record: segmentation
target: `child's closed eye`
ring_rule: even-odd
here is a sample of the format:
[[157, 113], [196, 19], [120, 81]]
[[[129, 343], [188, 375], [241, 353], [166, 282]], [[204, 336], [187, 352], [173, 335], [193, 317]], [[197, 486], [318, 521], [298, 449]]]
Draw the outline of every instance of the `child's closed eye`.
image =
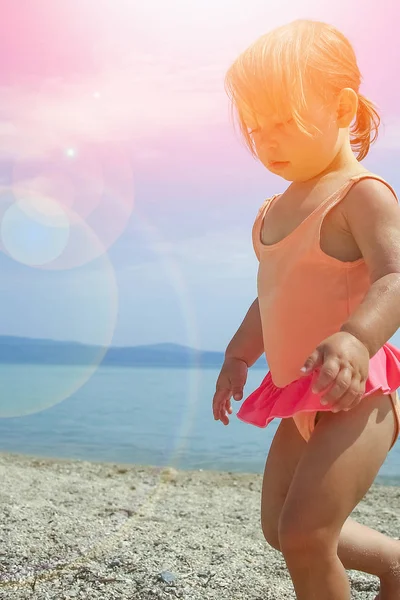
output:
[[290, 119], [285, 120], [278, 124], [280, 126], [285, 126], [290, 125], [295, 122], [293, 118], [288, 118]]
[[[291, 125], [294, 123], [294, 119], [292, 118], [291, 118], [284, 121], [277, 123], [276, 122], [276, 127], [283, 127]], [[261, 128], [259, 127], [257, 128], [250, 129], [248, 132], [250, 136], [251, 135], [261, 132]]]

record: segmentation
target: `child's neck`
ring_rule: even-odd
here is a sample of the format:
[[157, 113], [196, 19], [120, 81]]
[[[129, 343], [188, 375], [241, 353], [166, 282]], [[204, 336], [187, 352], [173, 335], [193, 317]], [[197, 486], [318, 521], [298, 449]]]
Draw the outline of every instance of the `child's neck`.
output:
[[303, 193], [306, 191], [314, 188], [325, 182], [334, 181], [344, 181], [348, 178], [363, 172], [367, 172], [368, 171], [356, 158], [352, 152], [351, 158], [347, 155], [343, 156], [340, 152], [339, 154], [326, 169], [313, 177], [305, 181], [295, 181], [290, 184], [288, 188], [294, 192], [298, 191]]

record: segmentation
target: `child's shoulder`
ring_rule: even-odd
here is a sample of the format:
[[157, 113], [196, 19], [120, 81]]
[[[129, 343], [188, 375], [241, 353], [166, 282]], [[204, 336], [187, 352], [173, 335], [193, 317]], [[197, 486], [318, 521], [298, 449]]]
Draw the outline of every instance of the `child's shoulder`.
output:
[[353, 237], [366, 261], [371, 273], [380, 272], [381, 266], [387, 258], [392, 256], [393, 244], [398, 245], [400, 241], [400, 208], [396, 194], [393, 188], [384, 178], [371, 174], [364, 174], [360, 177], [357, 176], [340, 203], [341, 215], [344, 219], [343, 223], [346, 229]]
[[352, 185], [341, 202], [345, 219], [346, 228], [352, 235], [366, 263], [372, 284], [378, 279], [392, 272], [400, 272], [400, 217], [400, 208], [396, 194], [392, 186], [381, 177], [372, 175], [372, 177], [365, 176], [361, 178], [356, 177], [355, 181], [356, 185]]
[[363, 213], [367, 211], [375, 212], [376, 210], [382, 211], [387, 207], [389, 210], [393, 208], [393, 205], [398, 204], [398, 200], [397, 195], [392, 185], [382, 177], [373, 173], [367, 172], [353, 178], [353, 183], [344, 196], [341, 203], [341, 207], [343, 211], [353, 213]]

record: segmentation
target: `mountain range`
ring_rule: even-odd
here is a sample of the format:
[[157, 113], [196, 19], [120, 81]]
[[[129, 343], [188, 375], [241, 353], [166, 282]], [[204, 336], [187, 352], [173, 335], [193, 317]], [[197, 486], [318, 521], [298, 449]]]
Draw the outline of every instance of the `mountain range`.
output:
[[[85, 344], [76, 342], [29, 338], [13, 336], [0, 336], [0, 364], [82, 365], [99, 363], [105, 366], [138, 367], [163, 367], [186, 368], [190, 367], [207, 368], [219, 368], [223, 365], [224, 352], [198, 350], [178, 344], [166, 343], [147, 345], [120, 347], [116, 346], [106, 347]], [[251, 367], [267, 369], [265, 358], [263, 356]]]

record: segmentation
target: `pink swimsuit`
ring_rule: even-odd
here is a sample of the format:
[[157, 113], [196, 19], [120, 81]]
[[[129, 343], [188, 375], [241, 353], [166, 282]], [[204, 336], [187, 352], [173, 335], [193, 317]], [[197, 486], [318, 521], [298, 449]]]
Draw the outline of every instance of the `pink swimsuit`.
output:
[[[353, 262], [343, 262], [324, 253], [320, 246], [320, 233], [323, 220], [330, 210], [342, 200], [350, 188], [362, 178], [375, 178], [386, 184], [397, 197], [390, 185], [381, 178], [371, 173], [363, 173], [349, 179], [344, 185], [326, 199], [293, 231], [282, 240], [272, 245], [266, 245], [260, 240], [264, 219], [270, 207], [279, 195], [265, 201], [258, 213], [253, 228], [253, 245], [259, 261], [257, 284], [265, 354], [270, 371], [257, 389], [246, 398], [237, 414], [242, 421], [265, 428], [272, 419], [292, 417], [303, 437], [308, 440], [315, 426], [317, 412], [328, 411], [332, 408], [320, 404], [321, 396], [311, 391], [311, 386], [318, 373], [302, 377], [300, 370], [307, 358], [321, 341], [336, 332], [360, 303], [370, 287], [368, 270], [363, 258]], [[400, 427], [400, 407], [396, 391], [400, 384], [400, 351], [388, 342], [370, 360], [369, 374], [364, 397], [379, 393], [391, 395], [397, 426], [393, 445], [399, 435]]]

